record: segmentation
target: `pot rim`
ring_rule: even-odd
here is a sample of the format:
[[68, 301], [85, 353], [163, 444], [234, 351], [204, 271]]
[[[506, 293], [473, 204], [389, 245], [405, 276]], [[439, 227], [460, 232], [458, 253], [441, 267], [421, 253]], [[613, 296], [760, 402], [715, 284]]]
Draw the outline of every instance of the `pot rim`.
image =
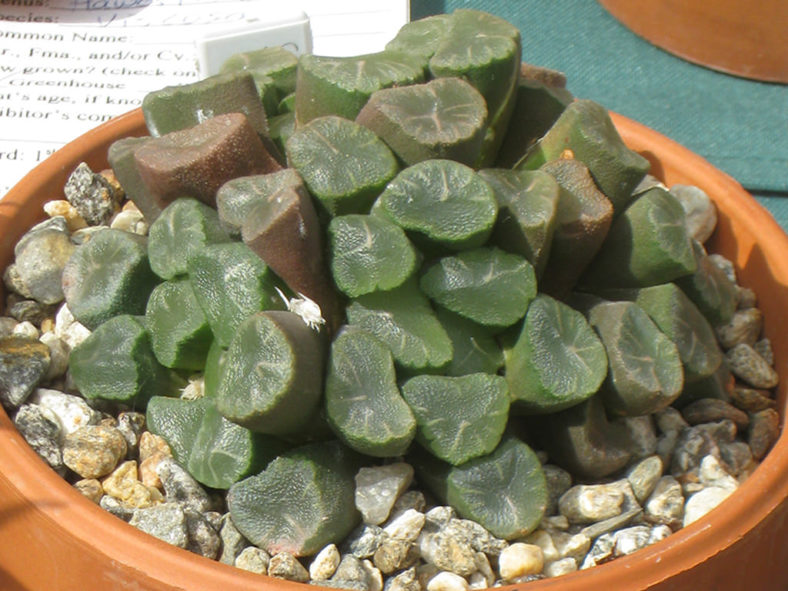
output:
[[[86, 547], [93, 545], [96, 531], [103, 531], [99, 552], [108, 560], [138, 572], [143, 578], [165, 582], [177, 588], [183, 583], [183, 574], [189, 572], [189, 580], [202, 581], [201, 589], [215, 589], [222, 585], [233, 589], [252, 584], [266, 591], [277, 589], [304, 590], [299, 584], [249, 573], [172, 546], [138, 530], [103, 510], [83, 496], [53, 471], [26, 443], [0, 407], [0, 479], [8, 479], [20, 494], [15, 501], [23, 505], [29, 503]], [[533, 591], [556, 589], [565, 591], [610, 586], [614, 588], [646, 588], [666, 580], [711, 558], [742, 538], [788, 499], [788, 436], [783, 427], [778, 441], [746, 481], [720, 506], [702, 518], [664, 539], [633, 554], [590, 569], [527, 584]], [[736, 223], [744, 223], [756, 236], [775, 233], [775, 243], [763, 247], [777, 276], [788, 283], [788, 237], [768, 212], [734, 180], [691, 151], [645, 126], [620, 115], [611, 114], [624, 140], [638, 150], [647, 147], [649, 160], [656, 156], [663, 166], [692, 167], [695, 174], [706, 175], [705, 189], [721, 205], [737, 204], [743, 210]], [[84, 159], [86, 148], [106, 147], [116, 138], [145, 135], [143, 114], [139, 108], [98, 126], [62, 148], [26, 175], [0, 202], [0, 219], [21, 210], [28, 196], [44, 193], [57, 175], [64, 178]], [[784, 426], [788, 375], [781, 375], [778, 399], [781, 421]], [[22, 224], [2, 240], [4, 249], [10, 239], [15, 243], [28, 226]]]

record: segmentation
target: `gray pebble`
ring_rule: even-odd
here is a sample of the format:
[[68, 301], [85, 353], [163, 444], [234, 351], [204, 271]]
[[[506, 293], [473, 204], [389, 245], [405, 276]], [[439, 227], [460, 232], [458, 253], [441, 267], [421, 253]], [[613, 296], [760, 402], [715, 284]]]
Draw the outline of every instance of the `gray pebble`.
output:
[[368, 590], [371, 587], [370, 583], [369, 574], [361, 559], [349, 554], [341, 558], [340, 562], [335, 571], [329, 580], [335, 583], [351, 583], [351, 588]]
[[668, 525], [672, 530], [680, 527], [683, 518], [684, 508], [684, 498], [681, 484], [672, 476], [668, 475], [661, 478], [658, 482], [654, 491], [644, 505], [644, 518], [651, 523]]
[[632, 467], [629, 471], [627, 477], [633, 492], [638, 502], [643, 503], [650, 496], [663, 473], [663, 463], [659, 456], [655, 455], [643, 459]]
[[656, 453], [660, 458], [662, 460], [663, 466], [668, 466], [671, 464], [673, 455], [680, 435], [680, 431], [669, 431], [658, 438]]
[[765, 359], [759, 355], [751, 345], [742, 343], [735, 346], [726, 353], [725, 358], [730, 370], [734, 375], [753, 387], [769, 389], [775, 387], [779, 381], [779, 377], [777, 373]]
[[771, 366], [774, 366], [774, 355], [772, 346], [771, 342], [769, 338], [762, 338], [753, 344], [753, 347], [758, 354]]
[[165, 497], [168, 502], [178, 502], [193, 508], [199, 512], [211, 511], [211, 500], [207, 493], [195, 479], [172, 458], [167, 457], [161, 460], [156, 468], [156, 472], [161, 480], [165, 493]]
[[637, 519], [643, 512], [639, 506], [628, 510], [618, 515], [608, 519], [594, 523], [581, 529], [579, 533], [584, 535], [591, 539], [594, 539], [601, 535], [619, 530], [630, 523]]
[[744, 308], [736, 311], [729, 322], [727, 324], [717, 327], [716, 332], [721, 346], [727, 350], [739, 344], [747, 344], [752, 345], [756, 343], [761, 333], [763, 325], [763, 316], [759, 309], [755, 308]]
[[559, 510], [571, 523], [580, 524], [591, 523], [611, 518], [621, 513], [624, 500], [624, 495], [620, 488], [606, 484], [596, 485], [577, 485], [569, 489], [559, 500]]
[[143, 508], [137, 508], [129, 521], [131, 525], [157, 538], [180, 548], [187, 548], [189, 541], [186, 516], [181, 505], [172, 501]]
[[243, 549], [250, 545], [248, 541], [237, 528], [231, 518], [229, 513], [223, 514], [221, 528], [219, 532], [221, 543], [221, 554], [218, 560], [225, 564], [234, 564], [236, 559]]
[[450, 520], [443, 529], [445, 533], [464, 543], [470, 544], [475, 551], [484, 553], [494, 557], [499, 555], [501, 551], [507, 547], [507, 542], [494, 536], [480, 524], [474, 521], [465, 519], [456, 518]]
[[220, 531], [224, 523], [223, 516], [220, 512], [216, 511], [208, 511], [203, 513], [203, 515], [216, 532]]
[[552, 578], [571, 573], [578, 570], [577, 562], [574, 558], [568, 557], [561, 559], [546, 564], [543, 571], [546, 576]]
[[731, 392], [731, 403], [740, 409], [746, 412], [755, 412], [769, 408], [774, 408], [777, 404], [770, 396], [768, 391], [750, 388], [742, 386], [735, 386]]
[[387, 519], [397, 498], [405, 491], [413, 480], [414, 470], [410, 465], [403, 462], [399, 462], [381, 466], [369, 467], [362, 467], [355, 476], [355, 503], [365, 523], [379, 525]]
[[670, 432], [680, 432], [689, 425], [678, 410], [670, 406], [655, 413], [654, 416], [659, 431], [664, 434]]
[[49, 348], [38, 340], [21, 337], [11, 336], [0, 339], [0, 402], [8, 409], [16, 409], [23, 403], [36, 387], [46, 376], [50, 363], [50, 355]]
[[22, 436], [37, 454], [58, 473], [65, 474], [65, 468], [59, 442], [62, 436], [62, 428], [59, 420], [50, 410], [36, 405], [24, 404], [19, 409], [14, 418], [14, 423]]
[[569, 472], [558, 466], [551, 464], [544, 464], [542, 467], [547, 485], [548, 501], [545, 514], [550, 515], [554, 514], [557, 510], [559, 498], [572, 486], [572, 477]]
[[270, 555], [263, 549], [253, 546], [248, 546], [242, 550], [235, 560], [234, 565], [237, 568], [258, 574], [265, 575], [267, 574], [270, 561]]
[[720, 459], [724, 464], [728, 472], [737, 477], [750, 469], [754, 462], [753, 454], [749, 445], [742, 441], [733, 441], [735, 442], [725, 443], [719, 446], [720, 454]]
[[12, 335], [14, 328], [18, 322], [14, 318], [6, 316], [0, 316], [0, 339], [2, 339]]
[[132, 518], [137, 508], [114, 497], [104, 494], [99, 501], [99, 506], [109, 513], [127, 522]]
[[626, 417], [616, 420], [615, 423], [623, 425], [630, 441], [628, 448], [632, 453], [633, 459], [645, 458], [654, 454], [656, 450], [657, 442], [657, 435], [653, 419], [649, 414], [644, 416]]
[[307, 582], [309, 578], [308, 572], [305, 568], [292, 554], [285, 552], [281, 552], [271, 557], [268, 567], [268, 575], [272, 577], [284, 579], [297, 582]]
[[682, 478], [689, 474], [697, 471], [703, 458], [707, 455], [719, 456], [719, 446], [713, 435], [714, 432], [702, 425], [683, 430], [676, 444], [670, 465], [670, 473], [677, 478]]
[[65, 436], [63, 450], [63, 458], [65, 465], [84, 478], [99, 478], [112, 472], [122, 458], [125, 458], [127, 449], [125, 440], [120, 432], [115, 428], [103, 425], [86, 425]]
[[605, 563], [614, 558], [615, 539], [614, 534], [608, 533], [597, 538], [590, 550], [585, 557], [580, 567], [583, 570]]
[[736, 425], [738, 429], [745, 429], [749, 423], [749, 418], [747, 414], [726, 401], [712, 398], [702, 398], [691, 403], [684, 407], [681, 412], [684, 417], [690, 425], [720, 421], [726, 419], [732, 420]]
[[766, 455], [776, 441], [779, 436], [780, 430], [780, 418], [777, 411], [771, 408], [756, 412], [751, 415], [751, 421], [748, 433], [748, 443], [754, 458], [760, 460]]
[[676, 184], [672, 186], [669, 191], [680, 203], [684, 210], [687, 230], [692, 238], [702, 244], [707, 241], [715, 229], [717, 222], [717, 214], [716, 207], [707, 194], [697, 186]]
[[387, 536], [381, 527], [368, 524], [362, 524], [353, 530], [350, 535], [346, 538], [342, 544], [342, 553], [349, 553], [359, 558], [371, 558]]
[[430, 529], [436, 530], [441, 528], [448, 524], [450, 520], [456, 518], [456, 512], [453, 507], [447, 506], [435, 506], [425, 513], [425, 529], [429, 530]]
[[591, 538], [582, 533], [573, 534], [568, 532], [552, 531], [550, 533], [558, 558], [571, 557], [575, 558], [579, 560], [588, 553], [592, 542]]
[[220, 536], [203, 514], [188, 506], [183, 506], [189, 540], [186, 549], [200, 555], [213, 560], [218, 556], [221, 543]]
[[56, 304], [64, 299], [61, 280], [64, 266], [76, 248], [71, 241], [67, 225], [62, 217], [54, 217], [35, 226], [25, 234], [15, 247], [15, 259], [6, 274], [8, 287], [27, 298], [33, 299], [45, 304]]
[[17, 301], [7, 307], [7, 314], [20, 322], [29, 322], [36, 326], [40, 326], [43, 320], [53, 315], [54, 311], [52, 306], [43, 304], [35, 300], [30, 300], [26, 299]]
[[425, 523], [425, 515], [414, 509], [409, 509], [390, 520], [383, 528], [383, 530], [387, 537], [410, 542], [417, 539]]
[[87, 223], [92, 226], [108, 224], [118, 209], [123, 198], [123, 194], [101, 175], [94, 173], [84, 161], [70, 175], [64, 187], [64, 193], [66, 198], [74, 207]]
[[427, 504], [424, 494], [420, 491], [416, 490], [410, 490], [405, 492], [397, 498], [391, 511], [391, 516], [392, 518], [400, 514], [409, 509], [414, 509], [420, 512], [425, 512]]

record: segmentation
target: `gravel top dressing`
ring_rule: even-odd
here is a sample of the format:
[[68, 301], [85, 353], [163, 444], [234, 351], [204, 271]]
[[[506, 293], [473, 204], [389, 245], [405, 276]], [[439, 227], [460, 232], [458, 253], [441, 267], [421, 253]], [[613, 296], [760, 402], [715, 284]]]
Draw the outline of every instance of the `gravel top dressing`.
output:
[[24, 438], [45, 462], [91, 501], [143, 531], [202, 556], [272, 577], [360, 591], [464, 591], [553, 577], [610, 561], [657, 542], [715, 508], [750, 475], [780, 434], [774, 394], [778, 381], [755, 292], [738, 284], [732, 263], [703, 247], [715, 228], [717, 211], [708, 196], [695, 186], [665, 186], [648, 174], [649, 162], [623, 144], [604, 106], [570, 95], [561, 73], [521, 63], [520, 32], [486, 12], [459, 10], [407, 24], [382, 53], [346, 58], [295, 56], [277, 47], [231, 57], [217, 77], [149, 93], [142, 106], [150, 137], [121, 139], [110, 147], [106, 172], [79, 165], [64, 188], [65, 199], [45, 204], [48, 219], [24, 234], [3, 277], [8, 293], [0, 323], [0, 400]]

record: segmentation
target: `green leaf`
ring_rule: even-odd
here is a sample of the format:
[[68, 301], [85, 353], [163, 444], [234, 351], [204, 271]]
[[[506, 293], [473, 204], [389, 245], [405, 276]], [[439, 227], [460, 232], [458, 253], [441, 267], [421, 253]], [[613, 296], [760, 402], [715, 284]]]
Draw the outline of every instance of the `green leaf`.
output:
[[341, 440], [355, 451], [377, 457], [392, 457], [404, 454], [415, 435], [416, 422], [410, 409], [403, 399], [397, 386], [391, 350], [374, 336], [366, 331], [347, 326], [335, 339], [332, 345], [325, 389], [325, 401], [326, 415], [331, 426]]
[[450, 339], [454, 353], [451, 362], [445, 369], [446, 375], [457, 376], [475, 373], [482, 373], [495, 374], [502, 367], [504, 362], [503, 351], [489, 329], [438, 306], [435, 313]]
[[425, 294], [438, 304], [477, 323], [491, 327], [504, 327], [512, 325], [524, 316], [529, 304], [536, 294], [536, 279], [533, 266], [521, 256], [506, 253], [499, 249], [486, 247], [461, 252], [456, 255], [441, 258], [424, 273], [420, 280], [420, 287]]
[[415, 376], [403, 384], [402, 395], [414, 414], [418, 423], [417, 440], [429, 451], [437, 457], [455, 466], [474, 458], [491, 453], [499, 443], [507, 423], [509, 406], [508, 388], [504, 377], [482, 373], [477, 373], [458, 377], [426, 375]]

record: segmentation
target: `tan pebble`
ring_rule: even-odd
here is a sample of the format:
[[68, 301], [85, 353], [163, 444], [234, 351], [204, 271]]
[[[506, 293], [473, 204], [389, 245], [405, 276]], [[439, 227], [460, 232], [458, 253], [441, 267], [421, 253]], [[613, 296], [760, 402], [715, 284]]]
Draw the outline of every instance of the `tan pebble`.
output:
[[234, 567], [258, 574], [265, 575], [267, 574], [270, 558], [267, 552], [255, 546], [249, 546], [244, 548], [235, 560]]
[[125, 439], [118, 429], [104, 425], [89, 425], [81, 427], [75, 431], [66, 435], [63, 450], [63, 458], [65, 465], [84, 478], [96, 478], [104, 476], [112, 472], [121, 458], [125, 457], [127, 450], [127, 444]]
[[772, 446], [779, 436], [780, 430], [780, 418], [778, 413], [775, 409], [769, 408], [751, 414], [751, 421], [748, 433], [748, 443], [750, 447], [754, 458], [759, 460], [763, 458]]
[[98, 504], [103, 494], [102, 486], [99, 480], [95, 479], [83, 479], [76, 482], [73, 486], [84, 496], [93, 502]]
[[429, 580], [426, 587], [427, 591], [466, 591], [469, 589], [469, 585], [466, 579], [454, 573], [446, 571], [441, 571]]
[[512, 580], [518, 577], [533, 574], [538, 574], [542, 572], [544, 565], [544, 557], [541, 547], [534, 544], [528, 544], [520, 542], [516, 542], [503, 550], [500, 555], [499, 560], [499, 573], [502, 579], [507, 580]]
[[160, 451], [157, 451], [140, 462], [139, 469], [140, 478], [141, 482], [147, 486], [153, 487], [159, 489], [163, 487], [157, 471], [159, 464], [165, 459], [171, 457], [171, 456]]
[[102, 170], [97, 174], [102, 176], [113, 188], [119, 196], [120, 201], [125, 197], [125, 192], [121, 184], [116, 177], [114, 171], [110, 168]]
[[163, 496], [157, 488], [147, 486], [138, 479], [137, 461], [130, 460], [123, 463], [111, 474], [102, 481], [102, 486], [105, 493], [124, 502], [128, 505], [137, 508], [147, 507], [157, 503], [163, 501]]
[[156, 452], [160, 452], [169, 457], [172, 457], [171, 449], [168, 443], [163, 438], [148, 431], [144, 431], [141, 436], [139, 443], [139, 454], [140, 460], [144, 460], [152, 455]]
[[567, 557], [551, 562], [544, 567], [544, 574], [550, 578], [559, 576], [577, 571], [578, 567], [575, 559], [571, 557]]
[[40, 329], [42, 333], [49, 333], [54, 332], [55, 326], [55, 322], [53, 318], [46, 318], [41, 322]]
[[87, 222], [84, 219], [78, 212], [74, 206], [66, 200], [54, 200], [45, 203], [43, 207], [46, 214], [51, 217], [62, 216], [66, 221], [67, 226], [70, 232], [79, 230], [88, 226]]
[[104, 417], [99, 421], [99, 425], [106, 427], [112, 428], [116, 428], [118, 424], [117, 419], [114, 417]]
[[286, 552], [281, 552], [271, 557], [268, 567], [268, 576], [304, 583], [309, 580], [309, 574], [305, 567], [291, 554]]
[[334, 573], [339, 564], [341, 557], [340, 553], [335, 544], [329, 544], [322, 549], [315, 557], [309, 567], [309, 572], [311, 580], [316, 581], [321, 581], [328, 580]]

